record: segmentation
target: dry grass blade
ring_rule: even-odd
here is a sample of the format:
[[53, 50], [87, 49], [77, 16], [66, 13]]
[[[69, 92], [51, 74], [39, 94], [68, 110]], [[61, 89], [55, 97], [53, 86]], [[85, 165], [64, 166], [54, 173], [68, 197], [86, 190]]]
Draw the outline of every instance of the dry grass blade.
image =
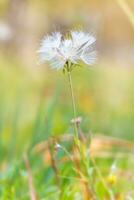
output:
[[125, 0], [117, 0], [117, 1], [119, 5], [126, 15], [131, 23], [134, 28], [134, 14], [130, 7], [129, 6], [126, 2]]
[[[93, 153], [97, 151], [104, 150], [108, 148], [108, 149], [114, 146], [115, 147], [124, 148], [130, 150], [128, 151], [133, 151], [134, 149], [134, 144], [133, 142], [121, 139], [102, 135], [96, 135], [92, 137], [92, 140], [90, 148], [91, 152]], [[55, 141], [58, 143], [66, 141], [66, 142], [70, 142], [73, 141], [73, 137], [72, 135], [68, 133], [68, 134], [60, 136], [61, 137], [53, 138], [48, 138], [50, 139], [42, 142], [41, 142], [34, 147], [34, 152], [37, 153], [43, 153], [47, 151], [48, 149], [49, 143]], [[88, 137], [86, 139], [88, 142]]]
[[38, 200], [35, 189], [34, 187], [32, 174], [30, 164], [26, 153], [24, 156], [23, 156], [26, 168], [28, 175], [28, 181], [29, 187], [30, 199], [33, 200]]
[[124, 150], [124, 148], [130, 150], [128, 151], [133, 151], [134, 149], [134, 144], [133, 142], [122, 139], [112, 137], [108, 137], [103, 135], [98, 135], [94, 137], [93, 136], [90, 148], [92, 152], [97, 152], [95, 151], [109, 149], [113, 147], [123, 148]]
[[48, 148], [49, 152], [48, 150], [50, 162], [51, 163], [51, 167], [52, 167], [55, 174], [56, 182], [56, 183], [60, 188], [60, 182], [59, 175], [60, 175], [57, 165], [56, 159], [55, 158], [56, 154], [53, 148], [50, 148], [53, 146], [54, 148], [55, 142], [56, 141], [52, 140], [48, 142]]

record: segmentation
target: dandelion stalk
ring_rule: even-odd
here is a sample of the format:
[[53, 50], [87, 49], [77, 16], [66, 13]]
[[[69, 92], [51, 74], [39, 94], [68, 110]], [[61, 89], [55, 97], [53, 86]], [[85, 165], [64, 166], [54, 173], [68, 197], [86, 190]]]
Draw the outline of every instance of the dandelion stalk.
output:
[[[72, 104], [73, 110], [73, 114], [74, 120], [75, 120], [77, 116], [76, 111], [76, 106], [74, 94], [73, 86], [71, 72], [71, 67], [72, 67], [70, 63], [68, 61], [66, 67], [67, 68], [68, 78], [69, 84], [71, 95]], [[79, 137], [78, 132], [77, 125], [75, 121], [74, 126], [74, 128], [75, 134], [77, 138]]]
[[[61, 33], [59, 32], [55, 32], [50, 35], [47, 36], [42, 40], [40, 48], [38, 51], [42, 63], [46, 63], [50, 64], [51, 68], [59, 70], [60, 69], [64, 70], [63, 71], [63, 72], [67, 72], [69, 85], [70, 87], [71, 98], [72, 102], [74, 119], [74, 128], [75, 134], [74, 141], [75, 145], [73, 146], [77, 147], [77, 152], [79, 151], [80, 155], [82, 155], [82, 150], [80, 147], [79, 132], [79, 128], [76, 119], [77, 115], [76, 114], [76, 105], [75, 101], [74, 94], [72, 79], [71, 72], [74, 67], [75, 66], [79, 65], [80, 61], [86, 64], [87, 65], [92, 65], [96, 59], [96, 52], [94, 49], [94, 43], [96, 42], [96, 38], [88, 33], [81, 31], [70, 31], [70, 33], [68, 37], [63, 37]], [[90, 190], [89, 192], [87, 181], [86, 183], [85, 181], [84, 186], [87, 196], [84, 196], [85, 199], [92, 199], [91, 196], [92, 196]], [[79, 170], [79, 164], [75, 158], [74, 162], [76, 166]], [[63, 148], [64, 151], [68, 154], [66, 150]], [[73, 149], [76, 150], [76, 148]]]
[[70, 87], [72, 103], [73, 107], [74, 120], [75, 138], [75, 142], [79, 147], [79, 137], [77, 124], [75, 120], [76, 120], [76, 107], [74, 95], [73, 88], [71, 73], [71, 72], [74, 67], [74, 66], [79, 65], [80, 61], [86, 64], [87, 65], [92, 65], [96, 59], [96, 52], [94, 48], [94, 43], [96, 42], [96, 38], [88, 33], [81, 31], [70, 31], [68, 38], [67, 36], [63, 37], [63, 35], [59, 32], [55, 32], [49, 35], [48, 35], [42, 40], [41, 45], [38, 51], [38, 52], [40, 56], [40, 60], [42, 63], [46, 63], [50, 64], [51, 68], [59, 70], [60, 69], [67, 72], [68, 74], [68, 78]]
[[[50, 35], [47, 36], [42, 40], [40, 48], [38, 52], [40, 56], [40, 61], [43, 63], [49, 63], [52, 68], [55, 69], [62, 69], [62, 70], [67, 72], [68, 74], [68, 78], [70, 87], [72, 103], [73, 107], [74, 118], [74, 122], [76, 118], [76, 107], [74, 95], [73, 88], [71, 73], [72, 70], [74, 66], [78, 65], [80, 60], [81, 61], [88, 65], [92, 65], [96, 59], [96, 52], [93, 47], [94, 47], [94, 43], [96, 42], [96, 38], [88, 33], [81, 31], [70, 31], [69, 37], [63, 37], [61, 33], [59, 32], [55, 32]], [[78, 143], [78, 136], [79, 136], [78, 132], [78, 128], [76, 122], [75, 121], [74, 125], [76, 139], [76, 143]]]

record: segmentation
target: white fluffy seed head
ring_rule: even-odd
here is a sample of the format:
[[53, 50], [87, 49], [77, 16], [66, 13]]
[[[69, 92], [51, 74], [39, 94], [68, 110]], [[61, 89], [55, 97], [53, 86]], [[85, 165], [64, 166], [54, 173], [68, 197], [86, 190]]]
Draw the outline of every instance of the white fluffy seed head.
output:
[[50, 64], [52, 68], [59, 69], [60, 69], [64, 67], [66, 62], [69, 61], [74, 64], [76, 64], [80, 61], [82, 61], [86, 64], [89, 65], [93, 64], [96, 58], [96, 52], [92, 47], [96, 40], [95, 37], [89, 34], [82, 31], [71, 31], [70, 33], [70, 37], [66, 39], [64, 37], [62, 40], [62, 36], [61, 33], [57, 32], [52, 33], [52, 34], [45, 37], [44, 38], [41, 43], [40, 49], [38, 51], [40, 57], [40, 61], [43, 63], [47, 62], [48, 63]]

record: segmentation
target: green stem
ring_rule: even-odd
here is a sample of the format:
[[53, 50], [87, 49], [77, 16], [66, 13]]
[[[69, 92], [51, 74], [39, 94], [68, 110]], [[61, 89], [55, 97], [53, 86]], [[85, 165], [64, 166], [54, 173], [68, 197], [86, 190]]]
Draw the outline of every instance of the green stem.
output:
[[78, 139], [78, 130], [77, 125], [75, 121], [76, 117], [77, 117], [76, 112], [76, 107], [74, 95], [73, 88], [72, 79], [69, 65], [67, 66], [68, 68], [67, 67], [68, 77], [69, 83], [71, 94], [72, 104], [73, 108], [74, 122], [74, 128], [75, 134], [77, 137]]
[[105, 188], [110, 198], [110, 200], [115, 200], [115, 199], [112, 192], [109, 188], [105, 182], [105, 181], [102, 175], [100, 170], [97, 165], [94, 158], [91, 156], [90, 158], [97, 173], [100, 179], [100, 180]]

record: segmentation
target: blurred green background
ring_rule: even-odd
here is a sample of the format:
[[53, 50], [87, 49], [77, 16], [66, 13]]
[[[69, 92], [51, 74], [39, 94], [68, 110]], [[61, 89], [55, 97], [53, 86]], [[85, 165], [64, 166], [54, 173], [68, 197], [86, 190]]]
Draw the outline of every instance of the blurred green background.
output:
[[[68, 126], [72, 117], [71, 101], [68, 88], [67, 77], [60, 71], [53, 71], [46, 65], [38, 66], [38, 56], [36, 52], [39, 47], [40, 41], [45, 34], [57, 30], [64, 32], [74, 28], [82, 28], [96, 35], [97, 43], [98, 59], [94, 67], [90, 68], [84, 67], [73, 72], [73, 76], [78, 115], [83, 117], [82, 129], [87, 133], [91, 128], [94, 133], [100, 133], [122, 138], [133, 139], [134, 127], [133, 123], [134, 115], [134, 79], [133, 38], [134, 30], [132, 25], [117, 1], [108, 1], [104, 0], [100, 1], [72, 0], [65, 1], [57, 0], [14, 0], [10, 1], [6, 0], [0, 0], [0, 84], [0, 123], [1, 147], [7, 152], [11, 150], [17, 153], [23, 151], [26, 146], [33, 142], [36, 142], [46, 138], [50, 135], [57, 134], [62, 134], [68, 130]], [[127, 1], [128, 5], [133, 9], [134, 5], [132, 1]]]
[[[27, 182], [23, 167], [19, 175], [13, 172], [18, 166], [14, 165], [13, 170], [10, 164], [22, 159], [22, 155], [27, 149], [32, 147], [39, 142], [52, 136], [59, 135], [70, 132], [70, 121], [73, 117], [72, 108], [67, 77], [60, 71], [53, 71], [46, 65], [38, 65], [38, 56], [36, 52], [43, 36], [52, 31], [62, 31], [63, 33], [72, 29], [82, 29], [90, 32], [96, 35], [97, 41], [96, 47], [98, 52], [98, 58], [96, 64], [90, 68], [85, 67], [74, 70], [72, 74], [77, 108], [77, 114], [82, 117], [82, 129], [86, 135], [91, 129], [94, 134], [103, 134], [119, 138], [123, 138], [129, 140], [134, 140], [134, 25], [132, 17], [127, 9], [121, 6], [120, 0], [91, 0], [9, 0], [0, 0], [0, 156], [1, 162], [0, 167], [1, 171], [6, 171], [5, 177], [9, 177], [7, 184], [2, 182], [3, 186], [0, 190], [0, 194], [7, 195], [7, 193], [13, 194], [13, 198], [8, 198], [15, 200], [13, 189], [8, 187], [13, 181], [16, 185], [13, 188], [23, 185], [23, 194], [21, 199], [28, 199], [28, 195], [24, 196]], [[35, 163], [35, 177], [38, 184], [42, 183], [44, 177], [49, 179], [51, 176], [51, 169], [42, 169], [37, 177], [36, 159], [34, 157], [31, 162], [33, 167]], [[44, 189], [42, 184], [37, 192], [42, 192], [42, 196], [46, 193], [52, 192], [56, 190], [54, 185], [49, 192]], [[126, 0], [127, 4], [131, 11], [134, 10], [134, 2], [131, 0]], [[23, 180], [15, 179], [17, 175], [25, 178]], [[3, 181], [3, 176], [1, 173], [0, 175]]]

